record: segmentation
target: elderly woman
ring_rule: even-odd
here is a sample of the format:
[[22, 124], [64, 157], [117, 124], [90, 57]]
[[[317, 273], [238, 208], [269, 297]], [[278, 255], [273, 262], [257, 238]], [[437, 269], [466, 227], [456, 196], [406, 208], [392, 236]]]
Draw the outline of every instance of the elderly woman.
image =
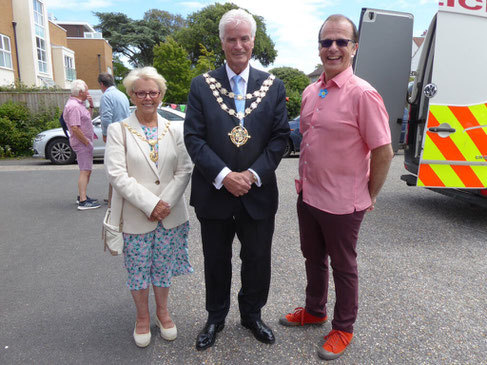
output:
[[156, 303], [156, 312], [155, 321], [160, 330], [161, 337], [167, 340], [174, 340], [177, 335], [177, 329], [171, 318], [167, 306], [171, 277], [189, 273], [193, 271], [188, 259], [187, 238], [189, 228], [188, 213], [183, 194], [189, 182], [192, 166], [183, 141], [183, 126], [181, 122], [171, 122], [158, 115], [157, 110], [166, 90], [165, 80], [152, 66], [131, 71], [123, 82], [132, 101], [136, 106], [135, 112], [119, 123], [111, 123], [108, 128], [105, 158], [105, 166], [110, 183], [113, 188], [112, 205], [112, 223], [118, 201], [123, 201], [119, 210], [123, 230], [124, 246], [124, 260], [128, 275], [127, 285], [131, 291], [136, 309], [136, 320], [133, 336], [137, 346], [144, 347], [149, 345], [151, 337], [148, 300], [150, 283], [152, 284]]

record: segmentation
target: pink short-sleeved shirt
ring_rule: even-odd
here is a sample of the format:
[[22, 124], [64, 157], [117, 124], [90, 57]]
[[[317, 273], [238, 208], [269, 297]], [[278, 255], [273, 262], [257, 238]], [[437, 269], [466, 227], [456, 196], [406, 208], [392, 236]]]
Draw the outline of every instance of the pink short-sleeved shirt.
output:
[[64, 119], [69, 129], [71, 137], [70, 138], [70, 145], [74, 148], [78, 146], [85, 146], [82, 142], [78, 140], [71, 131], [71, 126], [78, 126], [82, 132], [89, 141], [93, 141], [94, 137], [94, 130], [92, 122], [90, 113], [87, 109], [82, 101], [74, 97], [70, 97], [67, 102], [64, 109], [63, 114]]
[[[318, 81], [308, 86], [303, 93], [300, 120], [300, 130], [303, 136], [301, 144], [299, 167], [299, 178], [296, 182], [296, 190], [303, 193], [303, 201], [309, 205], [326, 212], [339, 215], [348, 214], [366, 209], [372, 204], [368, 188], [370, 157], [371, 150], [391, 143], [388, 115], [381, 96], [370, 84], [354, 75], [350, 67], [325, 83], [325, 77], [323, 73]], [[326, 96], [321, 98], [320, 93]]]

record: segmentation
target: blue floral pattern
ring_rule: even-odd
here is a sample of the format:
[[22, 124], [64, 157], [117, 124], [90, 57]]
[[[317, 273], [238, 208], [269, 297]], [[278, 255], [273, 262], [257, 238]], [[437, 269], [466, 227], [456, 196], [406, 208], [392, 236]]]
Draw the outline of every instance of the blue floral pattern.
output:
[[189, 261], [188, 254], [188, 242], [189, 222], [187, 221], [181, 225], [170, 229], [165, 229], [160, 221], [155, 230], [144, 234], [123, 234], [124, 240], [124, 261], [128, 274], [127, 285], [130, 290], [139, 290], [148, 288], [152, 282], [153, 286], [164, 287], [171, 287], [171, 277], [192, 273], [193, 269]]

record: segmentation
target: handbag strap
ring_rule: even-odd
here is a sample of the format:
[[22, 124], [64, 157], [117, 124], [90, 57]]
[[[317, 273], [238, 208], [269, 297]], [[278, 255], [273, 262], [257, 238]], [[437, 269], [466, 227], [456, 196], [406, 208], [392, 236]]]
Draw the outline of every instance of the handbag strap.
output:
[[[125, 123], [119, 122], [121, 129], [123, 137], [124, 145], [125, 158], [127, 159], [127, 155], [126, 136], [126, 129], [124, 128], [124, 124]], [[113, 188], [111, 184], [109, 184], [109, 189], [108, 204], [108, 208], [111, 208], [112, 195], [113, 193]], [[121, 216], [123, 212], [123, 203], [122, 205]]]

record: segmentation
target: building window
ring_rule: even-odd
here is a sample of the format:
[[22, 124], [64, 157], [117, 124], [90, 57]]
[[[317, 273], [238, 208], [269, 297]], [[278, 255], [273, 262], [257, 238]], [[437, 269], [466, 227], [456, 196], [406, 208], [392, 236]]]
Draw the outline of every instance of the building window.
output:
[[73, 63], [74, 65], [73, 58], [65, 55], [64, 58], [64, 63], [66, 76], [66, 80], [71, 81], [75, 80], [76, 78], [76, 71], [74, 68]]
[[11, 70], [12, 66], [12, 62], [11, 51], [10, 40], [7, 36], [0, 34], [0, 67], [10, 68]]
[[45, 73], [47, 73], [47, 58], [45, 42], [44, 40], [38, 37], [36, 37], [37, 55], [38, 59], [39, 71]]
[[95, 39], [102, 39], [102, 33], [98, 32], [85, 32], [84, 34], [84, 38]]
[[43, 11], [44, 11], [42, 2], [39, 0], [33, 0], [34, 22], [35, 26], [36, 42], [37, 54], [39, 71], [43, 73], [47, 73], [47, 58], [45, 37], [45, 33], [44, 18]]

